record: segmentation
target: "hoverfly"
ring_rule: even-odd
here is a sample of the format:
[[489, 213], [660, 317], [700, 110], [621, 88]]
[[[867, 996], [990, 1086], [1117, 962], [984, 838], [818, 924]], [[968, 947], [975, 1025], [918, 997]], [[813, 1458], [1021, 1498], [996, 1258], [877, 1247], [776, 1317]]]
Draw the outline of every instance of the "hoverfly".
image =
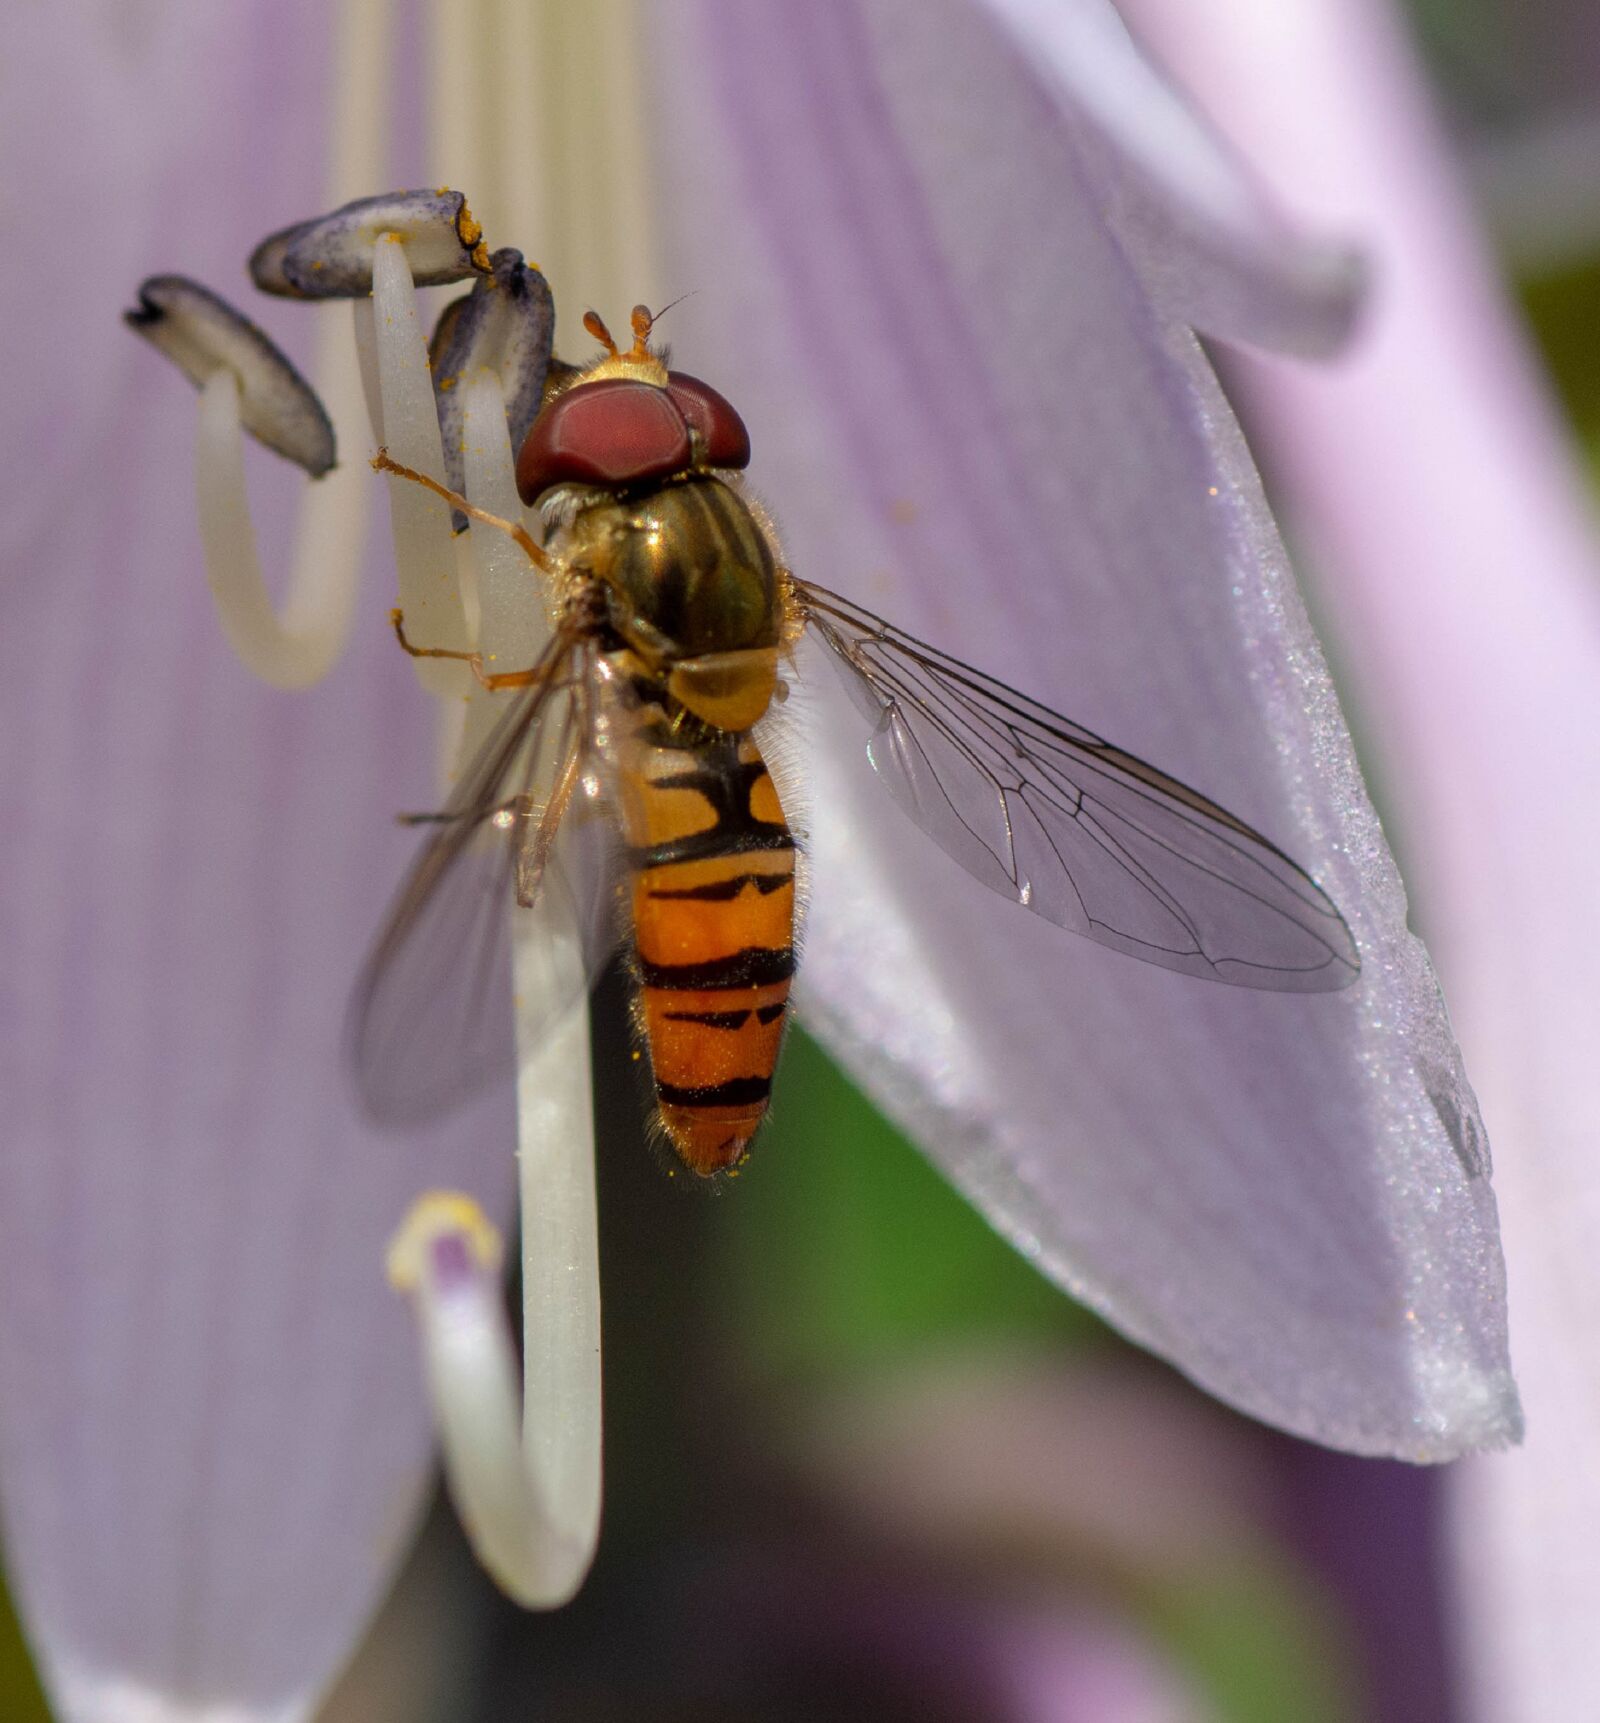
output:
[[[590, 803], [603, 800], [624, 844], [638, 1026], [650, 1060], [661, 1125], [684, 1166], [706, 1177], [738, 1166], [766, 1114], [795, 972], [797, 840], [754, 733], [781, 691], [780, 672], [804, 633], [822, 641], [870, 725], [869, 760], [902, 809], [971, 875], [1049, 921], [1148, 962], [1214, 981], [1289, 992], [1339, 989], [1359, 974], [1356, 944], [1333, 902], [1287, 854], [1213, 801], [1091, 732], [787, 568], [771, 527], [743, 487], [751, 442], [738, 412], [715, 388], [669, 367], [651, 343], [652, 315], [635, 308], [632, 349], [621, 352], [594, 312], [584, 322], [604, 351], [586, 370], [559, 367], [517, 455], [518, 491], [552, 523], [545, 545], [504, 521], [553, 584], [557, 624], [536, 664], [479, 678], [518, 694], [443, 810], [401, 890], [359, 983], [352, 1018], [353, 1062], [371, 1112], [411, 1119], [502, 1064], [510, 1049], [486, 1053], [482, 1029], [509, 991], [484, 985], [484, 955], [504, 933], [510, 903], [531, 910], [559, 873], [551, 856], [564, 821], [593, 827]], [[376, 464], [430, 486], [467, 513], [494, 522], [454, 493], [381, 457]], [[579, 891], [605, 898], [605, 866], [585, 864]], [[396, 612], [399, 641], [412, 654], [462, 657], [409, 640]], [[463, 1007], [461, 988], [477, 988], [478, 1007]]]

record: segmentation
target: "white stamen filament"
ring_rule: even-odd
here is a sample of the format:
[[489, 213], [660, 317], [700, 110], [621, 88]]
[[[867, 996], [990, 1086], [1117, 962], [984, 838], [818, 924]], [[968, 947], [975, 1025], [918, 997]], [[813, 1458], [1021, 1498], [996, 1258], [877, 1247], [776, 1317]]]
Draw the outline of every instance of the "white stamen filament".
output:
[[[262, 577], [244, 475], [237, 385], [230, 375], [213, 377], [201, 394], [196, 463], [200, 518], [208, 579], [225, 637], [249, 670], [275, 687], [307, 688], [326, 676], [344, 652], [354, 614], [371, 487], [364, 465], [348, 459], [307, 491], [302, 505], [281, 619]], [[332, 116], [328, 192], [330, 208], [378, 184], [385, 150], [388, 84], [384, 47], [389, 39], [390, 0], [348, 0], [336, 13], [332, 88], [339, 92]], [[312, 377], [336, 425], [352, 423], [360, 397], [358, 370], [343, 306], [320, 306]]]
[[287, 602], [281, 622], [263, 580], [245, 481], [239, 384], [232, 371], [218, 370], [201, 389], [196, 456], [199, 519], [207, 576], [225, 638], [250, 671], [277, 688], [305, 688], [325, 677], [343, 651], [353, 616], [365, 519], [363, 472], [345, 466], [336, 469], [313, 488], [303, 507]]
[[[600, 1317], [588, 1031], [582, 945], [563, 896], [552, 896], [532, 911], [513, 911], [513, 968], [518, 1064], [518, 1117], [524, 1318], [522, 1390], [496, 1278], [485, 1271], [442, 1294], [425, 1263], [411, 1280], [449, 1489], [477, 1555], [507, 1593], [529, 1607], [552, 1607], [572, 1596], [587, 1570], [598, 1537], [601, 1490]], [[461, 646], [471, 643], [461, 599], [462, 576], [475, 588], [476, 642], [491, 668], [513, 670], [531, 664], [550, 633], [541, 577], [505, 535], [482, 523], [455, 539], [446, 505], [406, 480], [391, 478], [391, 506], [423, 502], [414, 538], [393, 515], [403, 606], [418, 644], [437, 645], [436, 617], [452, 618]], [[380, 244], [374, 274], [374, 350], [388, 444], [396, 460], [443, 479], [441, 434], [416, 318], [414, 290], [402, 245]], [[508, 518], [522, 518], [499, 378], [487, 371], [462, 380], [467, 495], [478, 505]], [[491, 694], [470, 682], [461, 758], [471, 753], [517, 693]]]
[[[373, 305], [383, 438], [394, 460], [441, 483], [447, 483], [440, 428], [424, 336], [403, 244], [396, 235], [384, 235], [376, 244], [373, 265]], [[400, 604], [409, 634], [416, 644], [453, 651], [469, 649], [454, 552], [449, 505], [413, 481], [389, 474], [387, 479]], [[421, 685], [440, 695], [463, 695], [471, 685], [463, 664], [418, 658], [414, 663]]]
[[[476, 1419], [441, 1414], [445, 1462], [453, 1493], [472, 1491], [502, 1504], [507, 1518], [480, 1557], [507, 1592], [529, 1606], [554, 1606], [572, 1595], [587, 1568], [598, 1536], [601, 1500], [601, 1348], [588, 1014], [580, 1005], [552, 1027], [548, 1000], [581, 999], [586, 989], [580, 940], [559, 900], [550, 899], [535, 912], [513, 915], [513, 953], [518, 1055], [519, 1182], [521, 1191], [524, 1380], [520, 1457], [516, 1448], [515, 1400], [504, 1392], [489, 1403], [478, 1389], [462, 1397], [480, 1408]], [[542, 578], [507, 536], [480, 524], [455, 541], [477, 589], [480, 640], [488, 669], [511, 670], [533, 664], [551, 633]], [[499, 377], [487, 369], [462, 381], [466, 491], [475, 503], [506, 518], [522, 519]], [[491, 694], [476, 688], [469, 706], [462, 758], [468, 757], [517, 693]], [[436, 1376], [436, 1395], [452, 1391]]]

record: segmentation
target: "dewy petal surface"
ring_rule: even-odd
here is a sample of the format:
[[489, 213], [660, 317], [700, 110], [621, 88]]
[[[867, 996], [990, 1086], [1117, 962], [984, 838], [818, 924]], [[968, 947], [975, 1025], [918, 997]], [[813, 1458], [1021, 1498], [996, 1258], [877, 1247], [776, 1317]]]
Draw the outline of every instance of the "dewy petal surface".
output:
[[1406, 930], [1404, 893], [1360, 783], [1317, 648], [1237, 429], [1189, 330], [1164, 318], [1110, 225], [1059, 109], [979, 11], [950, 1], [862, 0], [805, 9], [701, 0], [692, 28], [659, 30], [656, 51], [673, 96], [666, 187], [680, 285], [705, 288], [673, 314], [675, 354], [739, 403], [796, 571], [839, 588], [1215, 795], [1302, 860], [1342, 906], [1363, 948], [1364, 978], [1345, 994], [1308, 998], [1255, 995], [1176, 978], [1059, 935], [973, 884], [910, 828], [870, 776], [859, 721], [830, 702], [825, 670], [801, 700], [821, 738], [799, 827], [810, 831], [814, 894], [800, 997], [835, 1049], [1017, 1245], [1060, 1281], [1214, 1392], [1288, 1429], [1360, 1451], [1434, 1459], [1513, 1438], [1519, 1419], [1506, 1361], [1501, 1265], [1477, 1115], [1423, 950]]
[[[229, 284], [266, 225], [322, 203], [329, 13], [310, 1], [117, 8], [70, 2], [10, 19], [0, 104], [0, 140], [31, 165], [27, 204], [94, 248], [94, 269], [6, 279], [9, 326], [35, 333], [9, 354], [8, 387], [36, 413], [8, 419], [1, 707], [4, 712], [0, 1018], [0, 1310], [0, 1488], [8, 1568], [62, 1719], [293, 1723], [306, 1715], [381, 1595], [429, 1478], [431, 1440], [407, 1316], [382, 1278], [384, 1244], [417, 1190], [459, 1184], [503, 1214], [512, 1178], [510, 1104], [429, 1139], [385, 1138], [358, 1127], [336, 1063], [339, 1025], [350, 977], [411, 845], [391, 815], [432, 795], [432, 712], [386, 635], [388, 547], [374, 548], [367, 622], [337, 676], [313, 694], [286, 696], [250, 680], [220, 638], [203, 577], [192, 494], [193, 392], [120, 324], [126, 292], [146, 274], [175, 266]], [[264, 456], [253, 461], [268, 566], [281, 566], [304, 479]], [[251, 309], [303, 361], [316, 312], [262, 302]]]

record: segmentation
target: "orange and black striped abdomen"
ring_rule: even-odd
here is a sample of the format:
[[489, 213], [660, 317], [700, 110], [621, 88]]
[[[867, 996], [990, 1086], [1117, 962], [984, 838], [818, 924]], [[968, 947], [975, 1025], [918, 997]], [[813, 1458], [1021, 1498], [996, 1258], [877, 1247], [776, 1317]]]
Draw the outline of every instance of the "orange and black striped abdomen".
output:
[[679, 1156], [692, 1171], [707, 1176], [738, 1164], [764, 1116], [781, 1041], [794, 961], [795, 846], [766, 765], [750, 736], [713, 733], [700, 745], [647, 748], [638, 769], [629, 773], [623, 800], [633, 875], [632, 892], [642, 1020], [650, 1051], [662, 1122]]

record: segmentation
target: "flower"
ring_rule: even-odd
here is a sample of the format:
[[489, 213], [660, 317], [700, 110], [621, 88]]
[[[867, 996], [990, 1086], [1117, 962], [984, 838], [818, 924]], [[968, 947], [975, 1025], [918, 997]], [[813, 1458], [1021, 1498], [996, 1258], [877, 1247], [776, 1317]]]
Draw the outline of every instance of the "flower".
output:
[[[1131, 55], [1100, 0], [1061, 41], [1023, 6], [705, 4], [666, 17], [618, 6], [579, 39], [558, 6], [501, 8], [502, 52], [475, 36], [437, 43], [439, 176], [465, 186], [495, 240], [523, 239], [566, 294], [666, 300], [692, 286], [672, 334], [744, 408], [796, 562], [1206, 786], [1294, 850], [1339, 897], [1367, 957], [1359, 994], [1262, 999], [1144, 970], [1046, 934], [924, 848], [852, 762], [860, 736], [833, 736], [814, 774], [815, 907], [803, 998], [860, 1077], [1036, 1262], [1207, 1386], [1262, 1416], [1348, 1446], [1435, 1458], [1514, 1433], [1493, 1223], [1474, 1105], [1243, 446], [1187, 323], [1318, 348], [1348, 313], [1349, 271], [1266, 220], [1238, 174]], [[37, 476], [7, 507], [12, 591], [5, 693], [29, 750], [13, 752], [11, 1117], [0, 1225], [9, 1294], [0, 1335], [0, 1484], [12, 1571], [57, 1704], [68, 1718], [303, 1718], [388, 1576], [426, 1476], [427, 1433], [401, 1313], [379, 1279], [383, 1240], [417, 1190], [448, 1182], [505, 1211], [510, 1125], [491, 1107], [415, 1146], [376, 1141], [351, 1120], [331, 1055], [345, 986], [402, 843], [388, 815], [427, 799], [425, 715], [374, 627], [311, 697], [263, 692], [215, 649], [175, 462], [182, 403], [105, 324], [133, 281], [176, 264], [224, 287], [263, 227], [395, 182], [364, 130], [379, 54], [353, 5], [338, 20], [333, 197], [317, 183], [312, 102], [325, 56], [320, 14], [182, 5], [156, 17], [70, 10], [16, 26], [6, 117], [53, 176], [34, 204], [94, 235], [94, 268], [59, 270], [47, 311], [17, 301], [12, 326], [59, 332], [23, 345], [12, 386], [42, 413], [14, 421], [13, 470]], [[561, 163], [542, 218], [520, 140], [540, 130]], [[610, 83], [595, 100], [564, 55]]]

